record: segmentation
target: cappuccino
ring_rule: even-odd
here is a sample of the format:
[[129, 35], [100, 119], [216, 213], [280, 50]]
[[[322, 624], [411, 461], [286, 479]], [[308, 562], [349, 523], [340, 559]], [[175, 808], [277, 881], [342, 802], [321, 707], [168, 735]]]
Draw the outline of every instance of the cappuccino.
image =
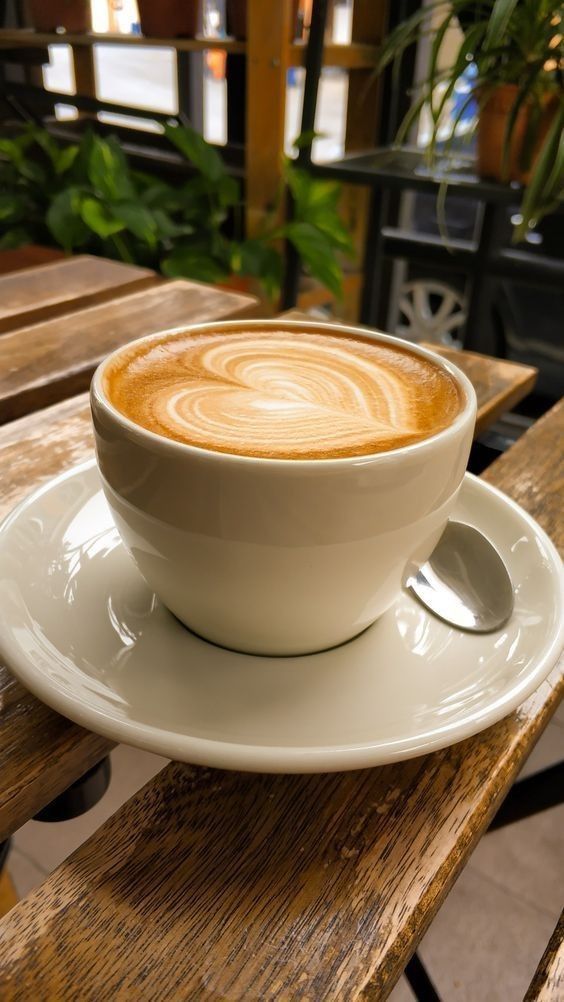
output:
[[174, 334], [136, 343], [116, 355], [104, 373], [104, 391], [115, 408], [135, 424], [166, 438], [206, 450], [259, 458], [300, 460], [345, 458], [394, 450], [432, 436], [453, 423], [463, 405], [457, 381], [437, 363], [402, 346], [343, 333], [286, 327], [282, 321], [278, 328], [273, 324], [234, 329]]

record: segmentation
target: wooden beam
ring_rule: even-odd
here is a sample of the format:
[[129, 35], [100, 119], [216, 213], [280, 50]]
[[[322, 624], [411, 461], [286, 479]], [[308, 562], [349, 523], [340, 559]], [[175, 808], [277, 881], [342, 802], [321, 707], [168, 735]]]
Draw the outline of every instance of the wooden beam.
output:
[[52, 44], [67, 44], [72, 46], [87, 48], [97, 44], [110, 44], [173, 48], [179, 51], [200, 51], [208, 49], [218, 49], [230, 52], [245, 52], [246, 46], [244, 42], [233, 39], [191, 38], [149, 38], [144, 36], [106, 33], [88, 33], [82, 34], [38, 32], [27, 29], [1, 29], [0, 34], [0, 48], [4, 48], [11, 44], [18, 46], [42, 47]]
[[246, 222], [248, 235], [256, 234], [264, 222], [264, 214], [273, 208], [279, 191], [284, 141], [287, 71], [290, 64], [289, 57], [292, 14], [292, 0], [282, 0], [275, 4], [265, 4], [263, 0], [248, 0], [247, 87], [246, 170], [247, 183], [246, 200]]

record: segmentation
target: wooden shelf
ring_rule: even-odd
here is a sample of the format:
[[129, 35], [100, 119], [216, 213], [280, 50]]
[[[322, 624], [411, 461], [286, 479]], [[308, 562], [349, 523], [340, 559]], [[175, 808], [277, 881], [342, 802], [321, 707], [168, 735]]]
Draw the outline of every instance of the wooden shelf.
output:
[[[139, 35], [132, 35], [101, 33], [88, 33], [82, 34], [37, 32], [30, 29], [1, 29], [0, 34], [0, 49], [43, 47], [54, 44], [66, 44], [77, 47], [89, 47], [96, 44], [113, 45], [162, 47], [173, 48], [179, 51], [199, 51], [211, 49], [217, 49], [230, 53], [246, 53], [246, 42], [233, 39], [199, 38], [150, 38]], [[377, 46], [358, 43], [348, 44], [326, 44], [324, 51], [324, 65], [348, 69], [362, 69], [374, 67], [379, 51]], [[306, 43], [296, 42], [290, 45], [290, 65], [299, 66], [304, 64], [307, 47]]]
[[53, 44], [66, 44], [78, 47], [87, 47], [97, 44], [115, 44], [133, 46], [148, 46], [174, 48], [180, 51], [200, 51], [210, 49], [218, 49], [231, 53], [244, 53], [246, 49], [245, 42], [233, 39], [199, 38], [150, 38], [140, 35], [133, 35], [102, 33], [88, 33], [82, 34], [37, 32], [31, 29], [1, 29], [0, 34], [0, 49], [15, 46], [43, 47]]

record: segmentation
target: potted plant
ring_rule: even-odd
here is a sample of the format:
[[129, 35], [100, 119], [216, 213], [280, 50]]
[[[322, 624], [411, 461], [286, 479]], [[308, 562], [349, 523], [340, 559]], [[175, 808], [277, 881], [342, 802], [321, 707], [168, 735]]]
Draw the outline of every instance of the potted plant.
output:
[[167, 124], [165, 135], [190, 164], [192, 173], [183, 181], [172, 184], [155, 175], [132, 169], [117, 139], [86, 132], [78, 144], [62, 145], [45, 129], [32, 124], [13, 135], [0, 137], [0, 248], [13, 248], [27, 243], [54, 244], [69, 252], [79, 250], [154, 268], [171, 277], [185, 277], [203, 281], [258, 287], [272, 301], [278, 294], [283, 272], [282, 244], [288, 239], [298, 250], [307, 271], [339, 297], [342, 279], [340, 256], [352, 252], [350, 237], [339, 217], [338, 206], [340, 190], [336, 183], [315, 179], [286, 160], [279, 198], [281, 203], [287, 185], [292, 191], [295, 209], [292, 220], [281, 225], [275, 210], [264, 219], [261, 231], [250, 239], [244, 234], [240, 185], [228, 172], [220, 153], [189, 125]]
[[[458, 81], [470, 63], [476, 67], [473, 86], [451, 123], [450, 136], [441, 149], [448, 152], [459, 122], [471, 101], [477, 102], [477, 169], [482, 176], [505, 181], [518, 181], [524, 185], [520, 220], [514, 232], [515, 240], [523, 239], [528, 229], [562, 201], [564, 185], [564, 54], [563, 46], [564, 9], [558, 0], [433, 0], [396, 27], [384, 43], [379, 60], [379, 71], [392, 62], [398, 65], [406, 49], [426, 35], [432, 36], [426, 70], [413, 103], [398, 132], [398, 142], [405, 140], [413, 123], [424, 108], [430, 112], [431, 130], [429, 158], [435, 158], [444, 126], [444, 118]], [[457, 18], [464, 33], [453, 62], [445, 69], [438, 68], [441, 50], [447, 31]]]
[[92, 25], [90, 0], [28, 0], [28, 10], [31, 23], [35, 30], [45, 32], [53, 32], [63, 27], [68, 33], [84, 33], [90, 30]]
[[194, 37], [200, 28], [201, 22], [201, 0], [137, 0], [140, 21], [142, 34], [147, 37], [163, 38], [182, 37]]

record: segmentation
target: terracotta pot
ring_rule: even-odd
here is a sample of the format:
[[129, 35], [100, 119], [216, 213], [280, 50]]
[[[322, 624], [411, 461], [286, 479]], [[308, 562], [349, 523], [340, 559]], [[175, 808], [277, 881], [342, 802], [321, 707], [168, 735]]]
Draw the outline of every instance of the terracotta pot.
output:
[[[247, 0], [227, 0], [227, 5], [226, 9], [227, 17], [227, 30], [228, 34], [233, 36], [237, 39], [247, 39]], [[299, 4], [299, 0], [293, 0], [292, 5], [292, 14], [290, 34], [290, 39], [292, 42], [296, 35]]]
[[184, 36], [193, 38], [200, 29], [201, 0], [137, 0], [142, 34], [147, 37], [168, 38]]
[[37, 31], [48, 32], [54, 31], [58, 28], [63, 28], [70, 33], [85, 33], [92, 28], [90, 0], [28, 0], [28, 10], [30, 23]]
[[508, 160], [505, 173], [503, 169], [504, 136], [508, 118], [519, 91], [518, 85], [508, 84], [497, 88], [489, 94], [480, 110], [477, 131], [477, 159], [478, 171], [481, 176], [503, 181], [517, 181], [523, 184], [528, 184], [532, 173], [532, 167], [552, 122], [559, 101], [555, 95], [548, 95], [543, 99], [541, 117], [536, 133], [530, 167], [524, 171], [519, 167], [521, 152], [531, 110], [530, 102], [524, 103], [518, 112], [512, 135]]

